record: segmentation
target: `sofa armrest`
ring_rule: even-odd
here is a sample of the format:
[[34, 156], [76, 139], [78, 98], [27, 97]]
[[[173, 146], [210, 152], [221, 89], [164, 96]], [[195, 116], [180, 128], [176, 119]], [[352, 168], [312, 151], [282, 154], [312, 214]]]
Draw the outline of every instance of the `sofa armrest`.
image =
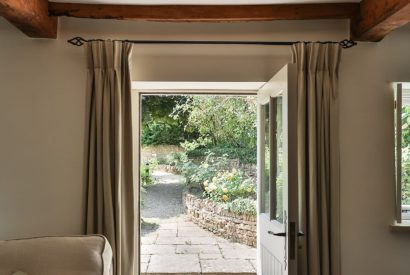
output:
[[32, 275], [66, 275], [70, 274], [83, 275], [109, 275], [112, 271], [112, 250], [106, 238], [100, 235], [91, 235], [87, 236], [51, 237], [43, 237], [24, 239], [0, 241], [0, 275], [8, 275], [14, 272], [19, 271]]

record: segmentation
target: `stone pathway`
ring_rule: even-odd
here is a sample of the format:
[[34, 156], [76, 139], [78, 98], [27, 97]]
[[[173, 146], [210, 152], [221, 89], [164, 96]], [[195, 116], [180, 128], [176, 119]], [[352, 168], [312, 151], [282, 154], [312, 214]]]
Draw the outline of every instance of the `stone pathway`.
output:
[[148, 188], [144, 196], [145, 205], [141, 212], [144, 220], [141, 236], [141, 273], [150, 275], [193, 274], [201, 274], [226, 275], [231, 274], [252, 275], [256, 274], [256, 249], [240, 244], [229, 241], [219, 237], [189, 221], [185, 215], [182, 200], [182, 193], [183, 187], [180, 176], [162, 172], [153, 173], [159, 183]]

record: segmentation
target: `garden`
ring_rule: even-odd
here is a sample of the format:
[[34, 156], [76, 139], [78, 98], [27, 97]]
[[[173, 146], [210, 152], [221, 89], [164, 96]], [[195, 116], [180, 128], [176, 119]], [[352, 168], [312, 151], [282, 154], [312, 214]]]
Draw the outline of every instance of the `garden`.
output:
[[401, 174], [402, 180], [402, 205], [410, 205], [410, 106], [404, 106], [402, 109], [402, 176]]
[[[142, 151], [149, 147], [152, 152], [142, 160], [141, 170], [142, 190], [157, 183], [152, 173], [160, 168], [182, 176], [184, 185], [184, 192], [200, 199], [210, 201], [220, 209], [233, 214], [251, 216], [256, 217], [256, 98], [251, 96], [199, 96], [143, 96], [142, 101], [142, 120], [141, 137]], [[154, 149], [162, 146], [173, 146], [180, 149], [172, 152], [162, 153], [156, 153]], [[144, 193], [142, 193], [142, 208], [144, 208]]]

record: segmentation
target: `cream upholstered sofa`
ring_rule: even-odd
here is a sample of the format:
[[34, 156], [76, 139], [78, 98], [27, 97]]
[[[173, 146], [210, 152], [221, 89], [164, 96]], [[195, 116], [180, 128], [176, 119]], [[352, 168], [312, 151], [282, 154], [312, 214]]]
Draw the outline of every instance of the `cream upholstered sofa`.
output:
[[96, 235], [88, 236], [56, 237], [44, 237], [14, 240], [0, 241], [0, 275], [92, 275], [96, 274], [101, 275], [109, 275], [112, 271], [112, 250], [107, 240], [104, 236]]

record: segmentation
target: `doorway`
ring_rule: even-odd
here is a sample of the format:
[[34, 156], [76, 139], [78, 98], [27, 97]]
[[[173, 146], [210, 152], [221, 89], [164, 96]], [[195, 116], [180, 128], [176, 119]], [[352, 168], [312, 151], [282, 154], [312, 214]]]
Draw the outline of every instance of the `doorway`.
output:
[[[174, 119], [180, 118], [193, 110], [185, 103], [198, 103], [199, 111], [183, 125], [184, 131], [195, 126], [190, 123], [199, 117], [217, 117], [220, 121], [211, 123], [215, 132], [227, 128], [224, 124], [229, 117], [224, 111], [229, 110], [235, 112], [237, 108], [207, 109], [202, 107], [208, 106], [214, 107], [231, 98], [254, 97], [256, 114], [252, 121], [256, 136], [254, 141], [257, 163], [254, 169], [257, 181], [238, 167], [220, 167], [216, 171], [214, 166], [233, 158], [209, 150], [199, 159], [192, 159], [192, 152], [196, 153], [210, 144], [218, 145], [211, 132], [203, 130], [209, 128], [196, 125], [197, 131], [187, 131], [193, 135], [187, 142], [185, 135], [180, 145], [185, 152], [171, 152], [158, 158], [159, 152], [147, 153], [153, 158], [149, 159], [140, 144], [142, 140], [152, 138], [156, 131], [162, 134], [167, 131], [166, 139], [172, 139], [179, 124], [161, 130], [152, 120], [148, 125], [152, 133], [137, 140], [138, 159], [136, 168], [141, 174], [141, 178], [135, 181], [140, 182], [142, 203], [140, 261], [142, 274], [241, 274], [296, 275], [297, 249], [296, 230], [297, 226], [296, 119], [295, 66], [287, 65], [266, 83], [258, 83], [257, 87], [240, 89], [228, 89], [230, 84], [215, 83], [225, 88], [205, 87], [203, 82], [194, 88], [195, 83], [185, 83], [185, 89], [179, 89], [174, 84], [169, 87], [153, 88], [152, 83], [144, 83], [148, 88], [136, 88], [137, 108], [133, 109], [134, 117], [143, 118], [143, 98], [166, 98], [175, 97], [185, 98], [186, 102], [178, 103], [169, 116]], [[235, 236], [236, 227], [240, 231], [254, 227], [256, 241], [250, 242], [246, 233], [241, 237]], [[227, 132], [228, 136], [234, 136], [242, 128], [239, 121]], [[250, 199], [254, 200], [253, 219], [245, 217], [250, 216], [248, 205], [243, 202]], [[138, 119], [138, 138], [143, 132], [144, 122]], [[214, 102], [209, 104], [198, 99], [212, 96]], [[166, 109], [170, 105], [159, 103], [160, 110]], [[215, 222], [222, 216], [226, 220], [221, 223]], [[144, 192], [149, 193], [144, 203]], [[144, 206], [151, 206], [152, 209], [144, 210]], [[244, 113], [239, 107], [237, 114]], [[238, 144], [243, 138], [237, 138]], [[161, 165], [166, 165], [161, 169], [157, 169]], [[197, 184], [192, 189], [191, 183]], [[143, 187], [144, 181], [149, 184]], [[233, 234], [223, 234], [227, 231]]]
[[[248, 82], [244, 90], [228, 90], [226, 85], [220, 90], [212, 90], [201, 85], [201, 90], [192, 90], [191, 82], [190, 92], [178, 90], [139, 91], [141, 112], [140, 131], [140, 141], [141, 205], [141, 274], [148, 274], [256, 274], [257, 264], [256, 233], [256, 89], [250, 91]], [[234, 138], [226, 127], [238, 127], [232, 123], [247, 124], [242, 128], [249, 128], [245, 137], [244, 133], [237, 133], [235, 149], [233, 145]], [[254, 117], [243, 121], [246, 116], [245, 109]], [[242, 118], [236, 116], [235, 112], [242, 112]], [[205, 106], [212, 108], [213, 112], [208, 109], [202, 110]], [[205, 122], [212, 124], [208, 130]], [[234, 111], [233, 107], [243, 109]], [[203, 110], [207, 114], [200, 116]], [[219, 120], [214, 117], [219, 114]], [[221, 125], [215, 126], [216, 121]], [[158, 112], [158, 108], [165, 112]]]

